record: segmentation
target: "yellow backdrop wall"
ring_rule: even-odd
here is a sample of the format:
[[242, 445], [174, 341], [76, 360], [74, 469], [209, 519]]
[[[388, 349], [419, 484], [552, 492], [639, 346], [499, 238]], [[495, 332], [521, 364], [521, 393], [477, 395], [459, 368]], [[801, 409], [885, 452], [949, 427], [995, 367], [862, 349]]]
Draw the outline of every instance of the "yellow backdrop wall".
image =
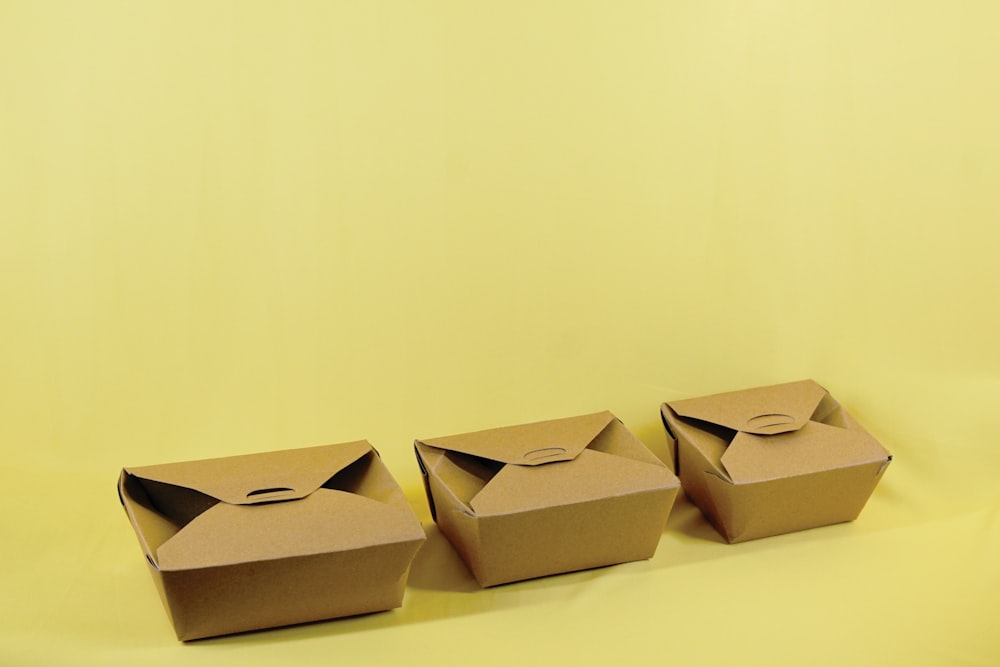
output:
[[[999, 356], [1000, 154], [1000, 7], [976, 2], [162, 2], [0, 2], [0, 420], [4, 604], [0, 605], [0, 662], [7, 664], [260, 664], [291, 660], [353, 664], [627, 664], [684, 661], [753, 664], [996, 664], [1000, 610]], [[665, 400], [808, 377], [825, 384], [897, 457], [859, 522], [735, 546], [724, 545], [689, 503], [680, 502], [653, 561], [480, 591], [429, 520], [411, 447], [414, 438], [611, 409], [652, 448], [664, 448], [657, 407]], [[119, 467], [343, 441], [367, 437], [380, 451], [430, 531], [401, 611], [182, 646], [175, 642], [112, 489]]]

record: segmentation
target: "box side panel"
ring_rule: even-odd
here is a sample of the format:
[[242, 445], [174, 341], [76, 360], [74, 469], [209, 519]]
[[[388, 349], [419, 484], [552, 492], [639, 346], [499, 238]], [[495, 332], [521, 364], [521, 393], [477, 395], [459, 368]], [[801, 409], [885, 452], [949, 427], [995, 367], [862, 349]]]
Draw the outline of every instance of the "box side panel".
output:
[[731, 543], [739, 542], [848, 521], [856, 519], [874, 490], [886, 467], [886, 462], [881, 462], [831, 470], [793, 477], [750, 484], [732, 484], [713, 476], [705, 475], [706, 491], [716, 505], [723, 534]]
[[479, 556], [481, 563], [477, 578], [482, 585], [489, 586], [537, 577], [650, 558], [654, 554], [678, 490], [671, 488], [519, 513], [481, 518]]
[[453, 546], [474, 576], [479, 580], [481, 569], [479, 542], [479, 519], [469, 514], [468, 509], [453, 496], [435, 475], [429, 474], [424, 478], [429, 499], [435, 510], [435, 521], [441, 531]]
[[178, 637], [187, 640], [392, 609], [401, 605], [410, 563], [422, 541], [411, 541], [344, 552], [184, 571], [163, 572], [163, 586]]
[[[660, 412], [668, 431], [677, 439], [679, 448], [682, 444], [689, 448], [697, 450], [707, 466], [705, 470], [712, 470], [724, 477], [728, 477], [726, 470], [721, 461], [729, 445], [736, 436], [737, 432], [708, 422], [686, 421], [672, 412], [669, 405], [664, 405]], [[682, 464], [678, 458], [678, 467]]]
[[677, 461], [679, 477], [685, 494], [701, 511], [706, 518], [727, 541], [729, 541], [726, 527], [728, 523], [726, 516], [730, 510], [725, 486], [722, 492], [712, 492], [721, 485], [732, 486], [718, 476], [710, 462], [706, 460], [699, 449], [695, 447], [680, 435], [677, 440]]
[[158, 548], [176, 534], [183, 524], [164, 515], [158, 510], [154, 501], [141, 481], [122, 470], [118, 486], [119, 498], [143, 551], [147, 558], [155, 556]]
[[664, 403], [661, 407], [661, 422], [664, 428], [666, 443], [666, 458], [663, 462], [673, 471], [676, 476], [678, 473], [677, 438], [670, 426], [667, 416], [669, 409]]
[[171, 601], [168, 597], [165, 587], [163, 573], [156, 568], [149, 557], [147, 555], [147, 566], [169, 620], [177, 635], [178, 639], [185, 639], [181, 635], [180, 629], [175, 617], [174, 611], [171, 607]]

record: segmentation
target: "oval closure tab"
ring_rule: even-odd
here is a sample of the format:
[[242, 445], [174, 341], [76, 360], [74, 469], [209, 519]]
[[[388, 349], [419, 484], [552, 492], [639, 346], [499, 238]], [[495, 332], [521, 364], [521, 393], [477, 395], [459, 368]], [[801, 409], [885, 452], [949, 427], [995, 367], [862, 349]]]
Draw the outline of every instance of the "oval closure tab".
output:
[[782, 433], [798, 429], [801, 425], [797, 423], [795, 417], [791, 415], [782, 413], [765, 413], [747, 419], [745, 426], [742, 430], [751, 433], [765, 435]]
[[523, 455], [522, 460], [526, 463], [532, 463], [539, 462], [563, 456], [567, 453], [567, 448], [555, 446], [535, 449], [527, 452]]
[[264, 488], [251, 491], [246, 494], [246, 499], [248, 504], [265, 503], [296, 499], [300, 496], [293, 488], [287, 487], [274, 487], [272, 488]]

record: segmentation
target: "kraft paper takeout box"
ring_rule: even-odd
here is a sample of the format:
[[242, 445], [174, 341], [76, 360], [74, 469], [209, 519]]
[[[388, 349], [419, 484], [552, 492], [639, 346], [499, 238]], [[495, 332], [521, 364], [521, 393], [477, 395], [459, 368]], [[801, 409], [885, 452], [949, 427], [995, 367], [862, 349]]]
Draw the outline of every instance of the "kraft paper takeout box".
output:
[[479, 583], [484, 587], [525, 579], [648, 558], [653, 555], [679, 488], [679, 479], [608, 411], [589, 415], [415, 441], [416, 455], [423, 474], [431, 513], [444, 535], [451, 541]]
[[119, 494], [148, 562], [148, 566], [179, 639], [186, 640], [384, 610], [400, 606], [411, 562], [426, 535], [402, 492], [369, 442], [357, 442], [181, 463], [125, 468], [119, 477]]
[[733, 543], [856, 519], [892, 458], [888, 451], [866, 432], [822, 386], [809, 380], [664, 403], [660, 410], [668, 438], [673, 439], [678, 472], [686, 494], [704, 513], [728, 542]]

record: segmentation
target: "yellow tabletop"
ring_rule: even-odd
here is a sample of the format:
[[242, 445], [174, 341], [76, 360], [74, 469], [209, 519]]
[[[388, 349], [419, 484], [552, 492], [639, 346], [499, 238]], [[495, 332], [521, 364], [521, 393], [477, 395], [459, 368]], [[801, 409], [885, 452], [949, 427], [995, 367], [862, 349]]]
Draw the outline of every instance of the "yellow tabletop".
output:
[[[0, 480], [7, 506], [0, 516], [0, 665], [516, 665], [520, 664], [993, 665], [1000, 663], [1000, 450], [997, 444], [1000, 218], [1000, 49], [995, 35], [1000, 9], [988, 3], [794, 2], [60, 2], [0, 0]], [[611, 409], [654, 451], [666, 451], [657, 407], [663, 401], [804, 378], [819, 381], [896, 456], [858, 521], [728, 546], [685, 498], [678, 501], [652, 560], [480, 590], [429, 517], [412, 440]], [[377, 446], [428, 531], [400, 610], [185, 644], [177, 643], [113, 487], [123, 467], [364, 439]]]

